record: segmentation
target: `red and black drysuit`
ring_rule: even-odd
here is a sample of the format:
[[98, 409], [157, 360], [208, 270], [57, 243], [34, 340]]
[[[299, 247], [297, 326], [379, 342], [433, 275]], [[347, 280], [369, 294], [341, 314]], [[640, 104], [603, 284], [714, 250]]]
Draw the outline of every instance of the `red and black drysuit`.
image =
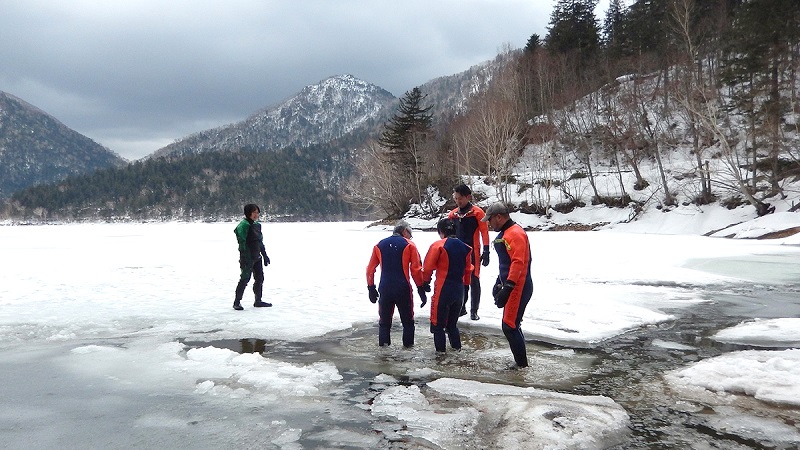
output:
[[497, 305], [504, 308], [503, 312], [502, 329], [511, 349], [516, 363], [518, 367], [527, 367], [528, 363], [524, 336], [521, 330], [520, 325], [527, 305], [532, 296], [533, 288], [531, 273], [531, 251], [528, 237], [524, 229], [510, 219], [502, 227], [493, 243], [498, 256], [499, 266], [499, 273], [496, 284], [495, 290], [509, 281], [513, 282], [514, 286], [505, 305]]
[[463, 208], [454, 208], [447, 216], [454, 222], [456, 229], [456, 237], [473, 249], [471, 262], [473, 270], [470, 281], [464, 289], [462, 314], [466, 313], [466, 304], [469, 296], [471, 298], [470, 313], [476, 315], [480, 306], [481, 288], [480, 281], [481, 255], [479, 251], [482, 247], [488, 258], [489, 243], [488, 224], [481, 221], [486, 213], [479, 207], [470, 202]]
[[391, 345], [390, 333], [395, 306], [397, 307], [403, 328], [403, 345], [408, 348], [414, 345], [414, 329], [415, 331], [411, 278], [418, 287], [422, 284], [422, 271], [420, 255], [415, 245], [408, 239], [398, 234], [394, 234], [382, 240], [374, 246], [371, 257], [366, 270], [367, 282], [368, 286], [374, 286], [375, 271], [379, 265], [381, 269], [380, 280], [378, 287], [379, 299], [379, 345]]
[[461, 349], [460, 334], [457, 323], [463, 304], [464, 287], [469, 285], [473, 271], [472, 254], [472, 248], [454, 236], [442, 239], [433, 243], [427, 251], [423, 266], [424, 281], [430, 282], [435, 270], [436, 278], [431, 305], [430, 321], [436, 352], [446, 352], [445, 339], [445, 332], [449, 338], [450, 344], [453, 349]]

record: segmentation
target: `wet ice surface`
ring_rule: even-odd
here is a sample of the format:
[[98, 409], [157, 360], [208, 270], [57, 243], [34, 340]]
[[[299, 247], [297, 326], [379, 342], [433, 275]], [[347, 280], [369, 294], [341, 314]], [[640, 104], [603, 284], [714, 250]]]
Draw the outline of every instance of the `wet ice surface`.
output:
[[711, 393], [705, 390], [666, 383], [663, 375], [688, 367], [694, 363], [738, 351], [749, 350], [752, 346], [721, 343], [713, 338], [717, 330], [735, 326], [747, 318], [800, 313], [800, 286], [785, 286], [779, 291], [740, 286], [735, 289], [705, 292], [711, 301], [685, 310], [673, 311], [677, 319], [631, 332], [601, 344], [594, 351], [600, 361], [589, 380], [575, 388], [574, 392], [607, 395], [625, 407], [631, 416], [632, 435], [630, 441], [616, 448], [624, 449], [633, 448], [797, 448], [800, 444], [800, 408], [760, 401], [742, 393]]
[[[168, 447], [175, 448], [219, 448], [223, 446], [270, 448], [508, 448], [503, 438], [523, 431], [516, 429], [498, 433], [498, 425], [526, 423], [502, 418], [519, 400], [528, 405], [520, 411], [535, 411], [557, 424], [559, 417], [597, 419], [597, 405], [582, 410], [574, 400], [542, 412], [531, 405], [531, 398], [546, 391], [554, 395], [602, 396], [622, 408], [609, 410], [629, 415], [630, 430], [617, 430], [609, 436], [578, 436], [573, 446], [560, 435], [561, 448], [729, 448], [796, 448], [800, 443], [800, 410], [735, 394], [718, 395], [670, 386], [662, 375], [701, 360], [752, 347], [719, 342], [712, 338], [717, 331], [741, 324], [743, 317], [775, 315], [798, 308], [797, 286], [765, 291], [743, 286], [703, 293], [714, 300], [691, 308], [669, 311], [676, 319], [634, 330], [590, 348], [567, 348], [529, 341], [530, 369], [504, 370], [509, 361], [506, 342], [499, 331], [463, 322], [464, 350], [440, 355], [424, 344], [430, 342], [426, 327], [417, 325], [417, 347], [376, 348], [376, 325], [364, 323], [308, 341], [267, 340], [258, 338], [212, 339], [214, 330], [175, 339], [183, 359], [202, 361], [232, 352], [269, 361], [268, 372], [294, 372], [296, 386], [259, 390], [238, 381], [225, 370], [192, 380], [171, 379], [156, 368], [141, 367], [136, 376], [126, 374], [136, 364], [113, 358], [114, 351], [149, 345], [138, 336], [121, 336], [115, 339], [87, 340], [44, 349], [34, 343], [29, 354], [4, 355], [0, 363], [4, 383], [19, 388], [4, 392], [4, 403], [19, 406], [4, 409], [1, 423], [4, 444], [9, 448], [56, 448], [62, 446], [92, 448]], [[472, 402], [464, 384], [452, 386], [451, 379], [540, 391], [535, 395], [522, 391]], [[73, 366], [82, 358], [101, 359], [99, 353], [109, 362], [101, 377], [76, 373]], [[152, 389], [138, 385], [154, 369]], [[504, 406], [496, 411], [486, 406], [496, 402]], [[442, 431], [462, 423], [463, 429]], [[330, 380], [309, 381], [311, 376]]]
[[[376, 328], [371, 324], [332, 334], [311, 343], [287, 344], [256, 339], [224, 340], [213, 342], [184, 342], [189, 346], [211, 345], [241, 352], [258, 351], [270, 357], [305, 363], [322, 360], [335, 362], [339, 372], [360, 380], [374, 380], [363, 385], [359, 406], [368, 409], [388, 389], [414, 385], [427, 393], [427, 402], [435, 401], [441, 414], [450, 414], [464, 407], [463, 401], [433, 396], [427, 386], [439, 379], [466, 379], [513, 386], [531, 386], [562, 393], [607, 397], [625, 408], [630, 418], [630, 435], [608, 447], [620, 449], [649, 448], [796, 448], [800, 443], [800, 408], [760, 401], [741, 393], [718, 395], [671, 386], [664, 379], [664, 374], [699, 361], [752, 347], [720, 342], [714, 339], [715, 331], [737, 325], [753, 314], [759, 317], [800, 313], [800, 286], [788, 285], [781, 290], [746, 287], [705, 292], [713, 300], [688, 310], [676, 309], [674, 320], [638, 329], [602, 343], [591, 349], [573, 349], [532, 342], [527, 344], [532, 366], [526, 370], [499, 370], [507, 361], [503, 335], [471, 326], [468, 321], [461, 327], [464, 337], [464, 350], [437, 356], [428, 348], [376, 348]], [[419, 438], [426, 433], [409, 425], [419, 412], [407, 417], [384, 415], [379, 422], [372, 422], [376, 443], [412, 448], [430, 445], [436, 448], [501, 448], [497, 429], [487, 424], [464, 426], [470, 438], [456, 442], [438, 442]], [[586, 448], [588, 442], [572, 447], [562, 440], [563, 448]]]

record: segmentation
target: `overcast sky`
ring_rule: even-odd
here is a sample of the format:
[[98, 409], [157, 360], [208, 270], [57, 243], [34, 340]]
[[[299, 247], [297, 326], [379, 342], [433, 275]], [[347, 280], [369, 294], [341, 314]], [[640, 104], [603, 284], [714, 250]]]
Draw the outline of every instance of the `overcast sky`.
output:
[[[289, 98], [305, 87], [334, 75], [346, 73], [383, 88], [397, 96], [436, 77], [455, 74], [496, 56], [505, 45], [521, 49], [534, 32], [544, 37], [554, 0], [117, 0], [0, 0], [0, 90], [18, 97], [47, 112], [71, 128], [133, 161], [189, 134], [242, 120], [252, 114]], [[600, 20], [606, 0], [597, 8]]]

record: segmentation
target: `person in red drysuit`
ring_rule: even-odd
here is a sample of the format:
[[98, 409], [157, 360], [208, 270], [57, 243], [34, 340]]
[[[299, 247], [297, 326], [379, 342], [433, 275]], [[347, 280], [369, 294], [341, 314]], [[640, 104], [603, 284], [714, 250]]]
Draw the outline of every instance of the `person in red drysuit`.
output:
[[440, 352], [446, 352], [446, 334], [449, 339], [451, 347], [458, 351], [461, 347], [460, 332], [457, 326], [457, 322], [463, 305], [463, 298], [464, 288], [469, 285], [473, 271], [472, 262], [472, 248], [456, 237], [456, 227], [450, 219], [445, 218], [438, 222], [437, 229], [440, 239], [432, 244], [426, 254], [423, 266], [423, 270], [425, 283], [429, 284], [435, 271], [436, 277], [431, 305], [430, 322], [430, 328], [434, 338], [435, 351]]

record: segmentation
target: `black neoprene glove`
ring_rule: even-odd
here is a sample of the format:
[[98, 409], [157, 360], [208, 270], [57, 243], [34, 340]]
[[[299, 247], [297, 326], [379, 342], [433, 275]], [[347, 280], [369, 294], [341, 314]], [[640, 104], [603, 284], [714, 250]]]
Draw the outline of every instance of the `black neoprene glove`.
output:
[[488, 266], [489, 262], [490, 254], [489, 247], [490, 246], [486, 245], [483, 248], [483, 252], [481, 258], [481, 263], [483, 267]]
[[268, 257], [266, 253], [265, 252], [262, 256], [264, 266], [268, 266], [271, 262], [269, 257]]
[[427, 289], [429, 292], [430, 288], [429, 283], [425, 283], [422, 285], [418, 286], [417, 290], [418, 294], [420, 297], [421, 301], [420, 308], [424, 307], [427, 303], [427, 296], [426, 292], [425, 285], [428, 284]]
[[502, 287], [502, 281], [498, 278], [496, 281], [496, 282], [492, 289], [492, 295], [494, 298]]
[[500, 288], [494, 296], [495, 305], [499, 308], [503, 308], [506, 304], [512, 291], [515, 287], [515, 283], [511, 281], [506, 281]]
[[368, 287], [368, 291], [369, 299], [372, 303], [376, 303], [379, 297], [379, 294], [377, 290], [375, 285], [369, 285]]

